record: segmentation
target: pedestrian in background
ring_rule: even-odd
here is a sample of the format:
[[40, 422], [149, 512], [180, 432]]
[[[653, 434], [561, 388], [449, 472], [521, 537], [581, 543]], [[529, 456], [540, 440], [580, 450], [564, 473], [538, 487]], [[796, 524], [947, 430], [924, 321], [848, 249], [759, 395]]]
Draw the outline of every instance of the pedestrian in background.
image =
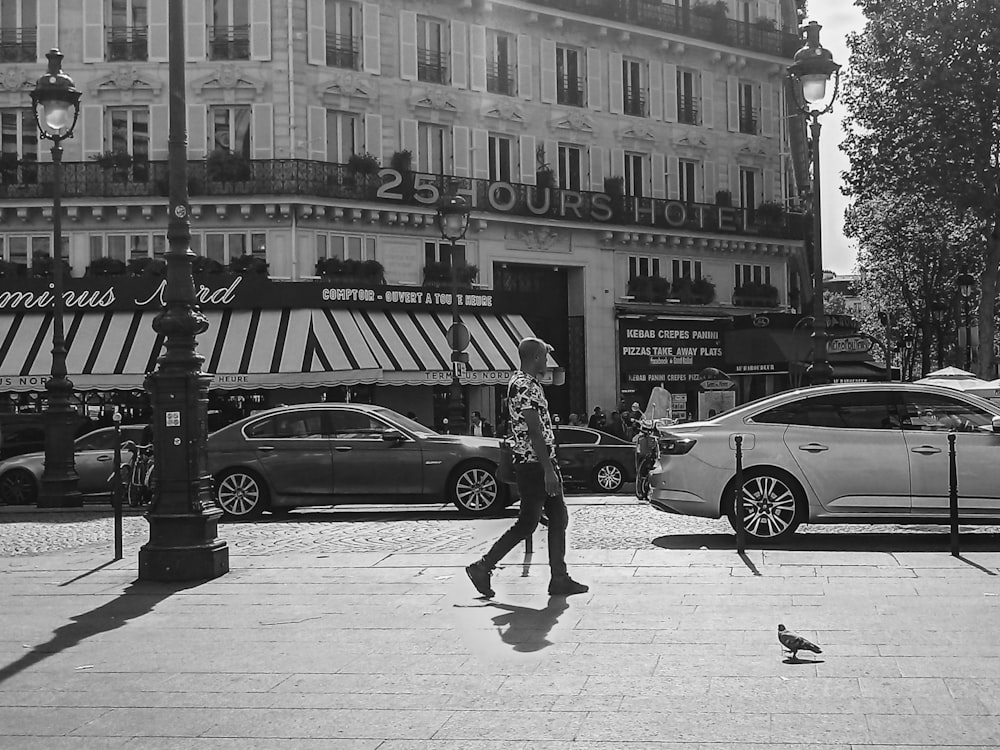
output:
[[472, 414], [469, 429], [469, 435], [484, 437], [490, 437], [494, 436], [493, 426], [487, 421], [485, 421], [479, 411], [473, 411]]
[[627, 439], [625, 426], [618, 412], [616, 411], [612, 411], [610, 416], [610, 420], [605, 430], [608, 433], [622, 439]]
[[587, 426], [593, 429], [601, 430], [605, 426], [606, 420], [605, 416], [600, 406], [596, 406], [594, 410], [593, 414], [591, 415]]
[[487, 598], [496, 595], [491, 586], [491, 572], [503, 557], [535, 531], [544, 510], [547, 517], [550, 581], [547, 592], [551, 595], [568, 595], [587, 592], [589, 587], [574, 580], [568, 574], [565, 558], [568, 517], [556, 455], [555, 435], [546, 397], [539, 381], [545, 371], [550, 346], [538, 338], [524, 338], [518, 345], [520, 365], [508, 384], [508, 408], [512, 439], [512, 451], [516, 482], [520, 498], [520, 508], [517, 520], [497, 541], [481, 559], [466, 567], [467, 574], [478, 592]]

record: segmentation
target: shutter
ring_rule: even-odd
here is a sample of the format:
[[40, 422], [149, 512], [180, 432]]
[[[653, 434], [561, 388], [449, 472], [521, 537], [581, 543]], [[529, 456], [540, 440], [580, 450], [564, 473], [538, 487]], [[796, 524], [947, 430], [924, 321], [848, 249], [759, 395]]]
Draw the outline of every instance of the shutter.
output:
[[603, 164], [604, 151], [601, 147], [595, 146], [589, 147], [590, 167], [590, 174], [591, 190], [602, 192], [604, 191], [604, 162]]
[[270, 0], [250, 0], [250, 56], [252, 60], [266, 61], [271, 59], [271, 35]]
[[529, 100], [533, 98], [532, 77], [532, 38], [528, 35], [519, 35], [517, 41], [517, 78], [518, 96]]
[[[608, 56], [609, 63], [608, 67], [609, 75], [609, 111], [613, 114], [622, 114], [624, 109], [623, 104], [623, 57], [620, 53], [610, 52]], [[588, 61], [588, 71], [590, 67]]]
[[105, 151], [103, 135], [104, 116], [103, 105], [82, 105], [79, 124], [82, 128], [82, 137], [83, 159], [86, 161], [93, 157]]
[[254, 103], [252, 107], [252, 151], [254, 159], [272, 159], [274, 151], [274, 128], [273, 107], [272, 103]]
[[367, 2], [362, 4], [362, 18], [363, 46], [362, 51], [363, 71], [375, 75], [381, 75], [381, 38], [379, 5]]
[[587, 49], [587, 82], [588, 104], [590, 108], [598, 111], [602, 110], [603, 104], [603, 73], [601, 65], [601, 50], [594, 48]]
[[[204, 0], [185, 0], [185, 20], [186, 60], [190, 62], [203, 61], [206, 57], [206, 6]], [[205, 146], [203, 144], [201, 153], [204, 153]]]
[[663, 119], [668, 122], [675, 122], [678, 109], [677, 100], [678, 95], [677, 82], [677, 68], [675, 64], [664, 63], [663, 68]]
[[455, 175], [461, 177], [470, 177], [470, 131], [468, 127], [464, 126], [456, 126], [452, 128], [453, 144], [453, 166]]
[[761, 17], [773, 20], [780, 26], [780, 20], [778, 12], [778, 5], [777, 0], [761, 0]]
[[656, 199], [661, 199], [666, 198], [666, 167], [665, 158], [662, 153], [653, 153], [651, 158], [652, 170], [652, 197]]
[[309, 64], [320, 65], [326, 65], [326, 51], [325, 0], [308, 0], [307, 13], [307, 60]]
[[187, 129], [189, 136], [188, 154], [190, 159], [202, 159], [206, 157], [207, 151], [207, 110], [205, 105], [195, 104], [188, 104], [187, 109]]
[[680, 197], [679, 176], [679, 159], [675, 156], [670, 156], [666, 158], [667, 174], [667, 195], [668, 199], [677, 199]]
[[468, 48], [467, 23], [459, 21], [451, 21], [451, 79], [452, 85], [461, 88], [468, 88]]
[[309, 160], [327, 161], [326, 126], [326, 109], [321, 106], [309, 106], [307, 117], [308, 156]]
[[382, 125], [382, 117], [380, 114], [366, 113], [364, 117], [365, 139], [365, 151], [371, 154], [377, 158], [381, 164], [384, 152], [383, 146]]
[[37, 10], [38, 14], [37, 58], [43, 65], [47, 63], [46, 53], [53, 48], [59, 48], [58, 21], [59, 15], [58, 0], [38, 0]]
[[[543, 146], [543, 163], [547, 165], [555, 173], [555, 177], [557, 181], [561, 175], [561, 168], [559, 164], [558, 142], [553, 140], [545, 140]], [[584, 165], [580, 165], [581, 170]], [[581, 182], [583, 181], [581, 176]]]
[[403, 119], [400, 123], [401, 141], [402, 150], [408, 150], [411, 154], [414, 167], [419, 163], [418, 158], [419, 154], [418, 133], [418, 124], [416, 120]]
[[415, 12], [409, 11], [400, 11], [400, 77], [404, 80], [417, 80], [417, 17]]
[[469, 28], [469, 54], [471, 74], [470, 79], [470, 88], [475, 91], [485, 92], [487, 88], [486, 53], [486, 30], [483, 25], [473, 24]]
[[104, 35], [103, 0], [83, 0], [83, 62], [102, 62], [104, 58]]
[[536, 140], [534, 136], [530, 135], [522, 135], [519, 140], [520, 142], [520, 180], [523, 184], [536, 185], [536, 157], [535, 153], [536, 145]]
[[168, 13], [168, 4], [163, 2], [153, 2], [148, 7], [148, 26], [149, 62], [168, 62], [168, 44], [169, 36]]
[[611, 151], [611, 166], [610, 176], [624, 177], [625, 171], [625, 154], [624, 149], [614, 148]]
[[663, 80], [664, 67], [657, 61], [653, 61], [648, 64], [649, 76], [649, 116], [654, 120], [663, 120], [664, 91]]
[[727, 129], [731, 132], [735, 132], [739, 130], [739, 79], [734, 76], [727, 76]]
[[710, 129], [714, 128], [714, 124], [715, 120], [714, 116], [715, 110], [714, 106], [715, 84], [715, 78], [713, 73], [704, 71], [701, 75], [702, 99], [702, 113], [701, 122], [703, 126]]
[[771, 138], [774, 134], [775, 123], [773, 105], [772, 86], [766, 83], [761, 85], [760, 89], [761, 97], [761, 135]]
[[489, 165], [488, 156], [489, 150], [488, 131], [481, 129], [472, 129], [472, 147], [473, 177], [479, 179], [489, 179]]
[[540, 62], [541, 81], [540, 94], [541, 101], [545, 103], [555, 103], [556, 99], [556, 46], [554, 41], [546, 39], [541, 39]]
[[169, 147], [168, 143], [169, 127], [169, 104], [154, 104], [149, 106], [150, 124], [150, 159], [154, 161], [165, 160], [169, 159]]
[[765, 169], [763, 172], [763, 201], [780, 201], [775, 190], [777, 181], [775, 178], [775, 171], [770, 169]]
[[740, 196], [739, 168], [736, 164], [728, 166], [727, 175], [727, 180], [729, 188], [733, 196], [733, 201], [735, 205], [743, 206]]
[[704, 195], [704, 200], [709, 203], [714, 203], [715, 199], [716, 186], [717, 182], [717, 166], [715, 162], [706, 161], [703, 165], [702, 169], [703, 173]]

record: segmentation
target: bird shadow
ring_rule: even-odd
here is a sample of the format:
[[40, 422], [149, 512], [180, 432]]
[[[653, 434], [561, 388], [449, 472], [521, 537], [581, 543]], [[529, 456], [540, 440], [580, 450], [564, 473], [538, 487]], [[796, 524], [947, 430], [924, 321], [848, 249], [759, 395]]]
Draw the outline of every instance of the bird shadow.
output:
[[818, 664], [825, 663], [825, 660], [819, 659], [801, 659], [803, 658], [789, 656], [782, 660], [784, 664], [790, 664], [794, 665], [799, 664]]

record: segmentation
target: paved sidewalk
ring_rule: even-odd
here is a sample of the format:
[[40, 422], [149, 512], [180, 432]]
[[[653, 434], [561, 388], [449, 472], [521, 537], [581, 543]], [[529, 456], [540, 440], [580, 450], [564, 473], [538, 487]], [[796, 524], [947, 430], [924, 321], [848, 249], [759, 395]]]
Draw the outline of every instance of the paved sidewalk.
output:
[[[548, 598], [543, 534], [538, 533], [531, 561], [518, 548], [494, 578], [495, 600], [478, 600], [462, 569], [470, 554], [357, 552], [244, 554], [233, 548], [230, 574], [195, 586], [136, 583], [138, 540], [127, 540], [125, 560], [111, 563], [108, 550], [90, 548], [0, 559], [0, 748], [18, 750], [136, 749], [477, 750], [720, 750], [724, 749], [1000, 747], [1000, 551], [974, 551], [957, 560], [943, 551], [911, 551], [904, 537], [884, 551], [751, 550], [744, 560], [729, 549], [701, 549], [662, 538], [642, 549], [571, 551], [571, 572], [592, 587], [588, 595]], [[825, 653], [786, 664], [775, 639], [779, 621], [822, 644]], [[481, 521], [483, 549], [510, 521]]]

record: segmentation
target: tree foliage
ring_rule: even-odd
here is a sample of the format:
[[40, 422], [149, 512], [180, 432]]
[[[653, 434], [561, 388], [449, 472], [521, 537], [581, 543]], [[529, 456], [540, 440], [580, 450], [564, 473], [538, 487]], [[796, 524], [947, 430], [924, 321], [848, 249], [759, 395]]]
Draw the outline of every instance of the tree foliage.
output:
[[[953, 288], [953, 279], [962, 261], [970, 263], [968, 271], [981, 274], [981, 303], [979, 307], [980, 373], [991, 373], [995, 301], [1000, 268], [1000, 17], [995, 0], [857, 0], [868, 20], [865, 31], [850, 36], [851, 66], [845, 78], [844, 96], [850, 115], [844, 149], [852, 161], [846, 176], [847, 192], [860, 204], [852, 224], [861, 242], [860, 269], [869, 278], [902, 274], [901, 303], [915, 310], [915, 298], [908, 304], [903, 296]], [[967, 245], [980, 253], [973, 259], [967, 252], [960, 261], [941, 255], [942, 241], [932, 242], [934, 231], [908, 232], [894, 242], [885, 242], [885, 233], [866, 229], [867, 221], [878, 214], [893, 216], [905, 227], [919, 204], [906, 204], [901, 196], [916, 196], [935, 208], [934, 217], [966, 227], [969, 220], [980, 236]], [[953, 227], [941, 226], [937, 235], [954, 235]], [[886, 286], [878, 291], [881, 300], [891, 290]], [[925, 312], [913, 322], [927, 318]]]

